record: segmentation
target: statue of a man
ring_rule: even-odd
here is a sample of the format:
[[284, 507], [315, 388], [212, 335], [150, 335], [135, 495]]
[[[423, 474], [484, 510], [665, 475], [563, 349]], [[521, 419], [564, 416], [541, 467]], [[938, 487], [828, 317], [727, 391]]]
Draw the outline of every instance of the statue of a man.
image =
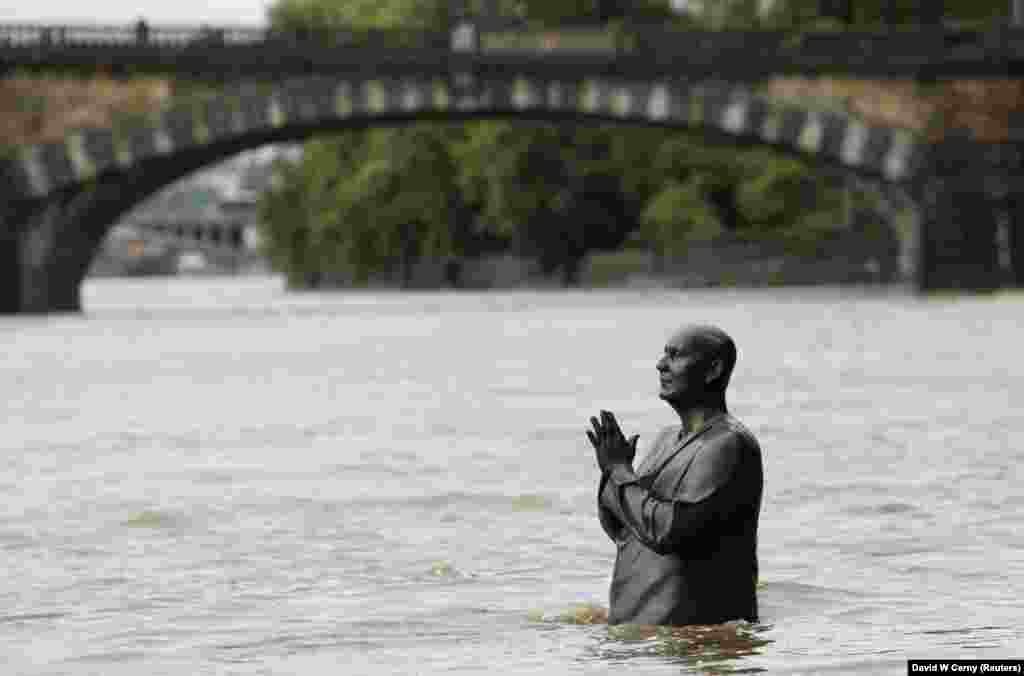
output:
[[682, 424], [662, 430], [637, 468], [632, 468], [638, 435], [626, 440], [611, 412], [603, 411], [586, 433], [595, 449], [602, 475], [598, 491], [598, 515], [605, 531], [618, 547], [610, 589], [609, 624], [630, 623], [653, 625], [715, 624], [732, 620], [757, 621], [757, 529], [763, 486], [762, 458], [759, 446], [753, 435], [727, 412], [725, 393], [737, 356], [734, 340], [721, 330], [710, 326], [688, 326], [671, 336], [657, 365], [660, 376], [660, 397], [676, 411]]

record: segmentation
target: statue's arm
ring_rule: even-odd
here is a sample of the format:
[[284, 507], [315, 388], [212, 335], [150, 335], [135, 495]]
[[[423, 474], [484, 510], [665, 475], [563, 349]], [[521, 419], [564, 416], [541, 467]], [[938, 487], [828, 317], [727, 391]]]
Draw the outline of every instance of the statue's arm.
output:
[[[606, 501], [612, 500], [616, 489], [610, 478], [609, 473], [603, 472], [599, 483], [597, 493], [598, 515], [601, 526], [611, 540], [617, 542], [621, 540], [625, 527], [623, 523]], [[648, 454], [656, 452], [672, 432], [672, 428], [666, 428], [661, 431], [650, 445], [647, 451]]]
[[608, 473], [604, 473], [599, 483], [597, 495], [598, 509], [598, 515], [601, 526], [610, 539], [616, 542], [620, 541], [624, 528], [623, 523], [617, 518], [609, 507], [604, 504], [604, 494], [610, 485]]
[[692, 487], [685, 496], [678, 495], [668, 499], [658, 496], [651, 487], [638, 479], [629, 467], [618, 465], [608, 475], [608, 484], [601, 493], [601, 503], [619, 523], [650, 549], [660, 554], [676, 553], [688, 543], [698, 541], [719, 519], [720, 515], [730, 513], [737, 505], [736, 476], [743, 446], [735, 438], [703, 448], [687, 472], [687, 483]]

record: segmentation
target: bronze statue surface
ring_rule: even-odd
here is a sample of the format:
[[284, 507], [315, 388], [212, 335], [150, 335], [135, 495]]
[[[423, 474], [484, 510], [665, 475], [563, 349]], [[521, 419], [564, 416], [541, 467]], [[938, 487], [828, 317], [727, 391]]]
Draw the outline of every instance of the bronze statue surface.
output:
[[605, 411], [591, 421], [593, 429], [587, 431], [602, 472], [598, 490], [598, 512], [602, 527], [618, 548], [610, 589], [609, 624], [629, 623], [663, 625], [713, 624], [733, 620], [757, 621], [757, 526], [763, 488], [762, 452], [752, 433], [727, 412], [725, 393], [736, 359], [735, 343], [717, 327], [690, 326], [671, 336], [657, 365], [661, 386], [660, 397], [678, 413], [682, 424], [663, 429], [638, 467], [633, 467], [638, 436], [626, 440], [613, 414]]

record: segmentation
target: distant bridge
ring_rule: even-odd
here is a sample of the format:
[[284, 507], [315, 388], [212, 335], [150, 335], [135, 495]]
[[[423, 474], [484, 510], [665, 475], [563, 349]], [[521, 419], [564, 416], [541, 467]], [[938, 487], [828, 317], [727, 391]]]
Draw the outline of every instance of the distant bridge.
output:
[[1024, 28], [1001, 24], [984, 29], [955, 29], [938, 25], [904, 29], [793, 32], [781, 31], [682, 31], [662, 26], [628, 25], [619, 30], [582, 26], [545, 30], [481, 25], [468, 21], [454, 25], [450, 31], [370, 30], [284, 32], [271, 29], [199, 26], [151, 27], [144, 23], [116, 26], [0, 24], [0, 73], [15, 68], [86, 70], [100, 68], [115, 73], [161, 72], [211, 78], [274, 77], [363, 73], [392, 75], [468, 71], [484, 72], [510, 67], [518, 71], [531, 62], [549, 73], [570, 71], [611, 75], [753, 82], [780, 75], [850, 75], [863, 78], [894, 78], [924, 81], [959, 78], [1003, 78], [1024, 68]]
[[259, 248], [259, 239], [254, 226], [235, 223], [220, 224], [170, 221], [154, 221], [134, 224], [142, 231], [186, 247], [236, 253], [256, 253]]
[[197, 29], [45, 27], [0, 27], [0, 64], [8, 68], [163, 70], [226, 81], [218, 95], [173, 105], [144, 123], [74, 131], [61, 142], [17, 147], [0, 171], [7, 189], [0, 206], [0, 312], [74, 311], [80, 308], [78, 285], [106, 231], [124, 212], [157, 190], [190, 173], [242, 151], [270, 143], [299, 141], [322, 132], [424, 120], [503, 118], [634, 124], [689, 130], [728, 143], [765, 145], [858, 174], [905, 193], [920, 205], [921, 221], [915, 241], [918, 288], [986, 289], [995, 285], [997, 221], [1007, 205], [1017, 215], [1013, 188], [1024, 162], [1014, 142], [991, 144], [954, 132], [935, 143], [909, 130], [871, 122], [850, 114], [787, 105], [765, 97], [750, 83], [785, 73], [853, 72], [867, 76], [908, 77], [922, 81], [965, 76], [1005, 79], [1023, 64], [1022, 31], [1005, 27], [986, 32], [932, 29], [871, 34], [690, 33], [604, 36], [549, 31], [537, 46], [527, 34], [490, 34], [467, 23], [448, 34], [393, 32], [304, 39], [239, 29]]
[[114, 227], [91, 262], [90, 273], [102, 276], [183, 272], [235, 272], [240, 270], [263, 269], [267, 266], [255, 225], [188, 221], [143, 221], [129, 220]]

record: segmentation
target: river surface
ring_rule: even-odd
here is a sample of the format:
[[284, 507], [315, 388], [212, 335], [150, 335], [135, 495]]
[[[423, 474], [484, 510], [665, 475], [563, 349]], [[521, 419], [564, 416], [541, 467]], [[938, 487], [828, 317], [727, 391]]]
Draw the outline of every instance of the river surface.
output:
[[[1024, 657], [1024, 295], [922, 300], [895, 290], [803, 290], [289, 294], [275, 278], [87, 280], [82, 316], [1, 318], [3, 437], [0, 441], [0, 668], [4, 674], [472, 674], [905, 673], [907, 658]], [[597, 470], [583, 429], [601, 407], [616, 412], [626, 434], [641, 433], [641, 447], [674, 418], [657, 394], [656, 360], [671, 329], [693, 320], [717, 323], [734, 335], [741, 352], [731, 389], [731, 411], [758, 435], [765, 456], [765, 489], [759, 542], [761, 623], [651, 632], [587, 622], [605, 606], [614, 550], [595, 518]]]

